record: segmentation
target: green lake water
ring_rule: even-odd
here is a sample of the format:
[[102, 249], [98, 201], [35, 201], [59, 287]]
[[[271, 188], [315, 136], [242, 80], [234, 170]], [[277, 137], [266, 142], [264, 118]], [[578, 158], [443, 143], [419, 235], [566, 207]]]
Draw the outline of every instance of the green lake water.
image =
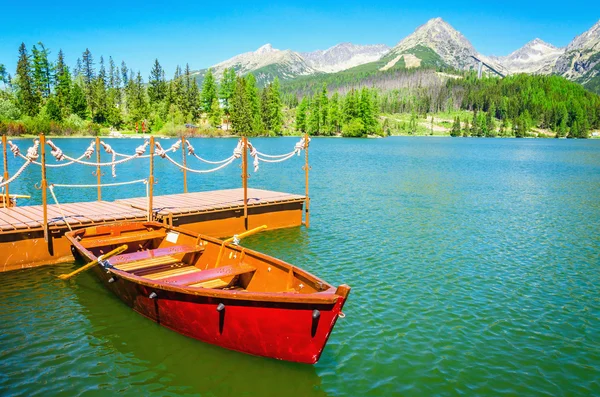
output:
[[[314, 139], [311, 143], [311, 227], [269, 231], [242, 241], [244, 245], [289, 261], [335, 284], [346, 283], [352, 287], [344, 318], [339, 320], [318, 365], [308, 366], [249, 356], [216, 347], [178, 335], [136, 314], [105, 290], [89, 273], [65, 283], [54, 276], [74, 269], [74, 263], [0, 274], [0, 395], [47, 396], [102, 396], [117, 393], [134, 396], [399, 396], [458, 395], [513, 396], [580, 396], [600, 395], [600, 141], [420, 138], [380, 139]], [[303, 194], [303, 156], [281, 164], [263, 164], [251, 177], [249, 186]], [[208, 176], [189, 175], [190, 191], [240, 187], [240, 163]], [[165, 160], [157, 159], [157, 194], [182, 192], [182, 174]], [[192, 139], [199, 155], [219, 160], [230, 155], [237, 141], [231, 139]], [[50, 183], [94, 183], [90, 168], [81, 166], [49, 170]], [[40, 193], [32, 187], [41, 177], [32, 165], [10, 191], [34, 196], [20, 205], [40, 203]], [[260, 152], [279, 154], [292, 150], [297, 138], [251, 139]], [[107, 168], [104, 181], [123, 181], [145, 177], [145, 163], [140, 161], [118, 167], [115, 180]], [[56, 188], [60, 202], [94, 200], [96, 191]], [[143, 185], [125, 188], [105, 188], [104, 199], [144, 196]], [[89, 143], [89, 139], [55, 140], [68, 155], [81, 154]], [[137, 140], [110, 140], [117, 150], [130, 153], [142, 142]], [[11, 158], [11, 173], [23, 162]], [[190, 167], [202, 167], [195, 159], [188, 159]], [[31, 141], [18, 141], [24, 151]]]

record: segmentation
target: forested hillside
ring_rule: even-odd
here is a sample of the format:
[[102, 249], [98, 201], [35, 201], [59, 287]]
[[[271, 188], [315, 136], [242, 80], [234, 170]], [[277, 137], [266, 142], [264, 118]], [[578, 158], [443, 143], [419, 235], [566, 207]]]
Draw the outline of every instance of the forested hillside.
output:
[[[235, 132], [262, 135], [282, 133], [282, 104], [277, 80], [259, 90], [253, 75], [242, 78], [236, 75], [233, 69], [225, 69], [220, 85], [208, 69], [201, 87], [197, 86], [188, 64], [184, 71], [178, 66], [172, 79], [168, 80], [160, 63], [156, 60], [146, 83], [140, 72], [129, 69], [124, 61], [118, 66], [110, 56], [107, 62], [101, 55], [97, 60], [87, 48], [72, 70], [67, 66], [64, 53], [60, 49], [54, 62], [49, 57], [50, 51], [41, 43], [37, 43], [29, 54], [25, 44], [20, 45], [18, 63], [15, 75], [11, 76], [4, 67], [0, 67], [0, 77], [3, 85], [0, 91], [0, 132], [14, 135], [48, 133], [58, 135], [85, 134], [98, 134], [111, 128], [117, 130], [153, 131], [170, 134], [197, 132], [220, 134], [223, 120], [230, 120]], [[252, 121], [246, 124], [246, 115], [250, 109]]]
[[280, 135], [306, 132], [316, 135], [363, 136], [367, 135], [416, 134], [428, 123], [429, 132], [433, 135], [436, 119], [442, 126], [437, 130], [455, 136], [547, 136], [587, 138], [591, 130], [600, 129], [600, 97], [563, 77], [519, 74], [504, 78], [488, 77], [478, 78], [474, 72], [453, 70], [428, 48], [416, 48], [414, 53], [431, 62], [406, 70], [403, 58], [410, 50], [396, 56], [390, 69], [381, 70], [386, 58], [340, 72], [301, 77], [280, 83], [278, 79], [260, 85], [252, 73], [240, 77], [233, 68], [223, 70], [219, 82], [209, 68], [205, 74], [200, 88], [188, 66], [183, 71], [179, 66], [170, 80], [157, 59], [146, 82], [141, 74], [129, 69], [124, 61], [118, 66], [110, 56], [106, 62], [101, 55], [97, 60], [87, 48], [71, 71], [61, 50], [54, 61], [49, 59], [50, 51], [40, 42], [29, 53], [24, 43], [19, 47], [17, 68], [13, 77], [0, 66], [0, 132], [16, 135], [46, 133], [60, 135], [105, 133], [109, 130], [150, 131], [166, 134], [196, 133], [211, 134]]

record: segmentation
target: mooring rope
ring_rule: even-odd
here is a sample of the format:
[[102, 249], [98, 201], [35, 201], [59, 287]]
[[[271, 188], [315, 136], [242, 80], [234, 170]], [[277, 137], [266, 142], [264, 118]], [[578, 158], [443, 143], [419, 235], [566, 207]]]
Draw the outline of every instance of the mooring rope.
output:
[[7, 180], [3, 182], [0, 182], [0, 187], [3, 187], [11, 183], [18, 178], [31, 163], [31, 160], [26, 161], [21, 167], [12, 177]]
[[88, 188], [105, 187], [109, 187], [129, 185], [139, 183], [147, 183], [147, 179], [141, 179], [137, 180], [123, 182], [119, 182], [102, 184], [52, 184], [51, 186], [57, 187], [76, 188]]
[[[250, 156], [254, 158], [253, 167], [254, 165], [254, 171], [257, 172], [259, 168], [259, 162], [261, 161], [267, 163], [279, 163], [287, 160], [291, 158], [296, 154], [299, 156], [302, 150], [304, 150], [308, 145], [304, 137], [300, 141], [296, 143], [293, 151], [288, 153], [277, 155], [271, 155], [263, 153], [259, 151], [248, 141], [248, 147], [250, 150]], [[310, 137], [307, 141], [310, 142]]]
[[[64, 221], [68, 228], [72, 231], [71, 227], [67, 220], [65, 215], [54, 191], [54, 187], [79, 188], [85, 188], [106, 187], [121, 186], [134, 184], [139, 183], [143, 183], [147, 185], [147, 179], [141, 179], [139, 180], [113, 183], [103, 184], [50, 184], [48, 187], [60, 213], [61, 213], [63, 221]], [[148, 195], [148, 188], [146, 187], [147, 197]]]
[[189, 172], [201, 174], [205, 174], [214, 172], [224, 168], [230, 164], [236, 159], [241, 157], [242, 153], [243, 143], [240, 139], [236, 147], [233, 151], [233, 155], [228, 158], [226, 162], [215, 168], [207, 170], [202, 170], [192, 169], [177, 162], [166, 154], [170, 151], [174, 151], [173, 148], [179, 148], [179, 142], [175, 144], [168, 150], [164, 150], [158, 142], [156, 144], [157, 149], [156, 153], [159, 157], [167, 159], [172, 163], [181, 169]]
[[[216, 165], [217, 164], [222, 164], [226, 162], [230, 161], [233, 156], [233, 155], [223, 160], [217, 161], [213, 161], [207, 160], [203, 158], [196, 154], [194, 148], [189, 141], [186, 141], [189, 156], [190, 155], [192, 155], [199, 160], [205, 163], [210, 164]], [[238, 145], [239, 147], [239, 142]]]
[[221, 165], [215, 168], [208, 170], [198, 170], [189, 168], [178, 163], [169, 156], [165, 154], [165, 158], [178, 167], [189, 172], [201, 174], [211, 173], [219, 170], [224, 168], [232, 163], [236, 158], [233, 156], [230, 158], [228, 162]]
[[65, 223], [70, 231], [72, 231], [72, 229], [69, 223], [66, 219], [66, 217], [58, 201], [54, 191], [53, 185], [51, 185], [48, 187], [55, 202], [62, 216], [62, 218]]

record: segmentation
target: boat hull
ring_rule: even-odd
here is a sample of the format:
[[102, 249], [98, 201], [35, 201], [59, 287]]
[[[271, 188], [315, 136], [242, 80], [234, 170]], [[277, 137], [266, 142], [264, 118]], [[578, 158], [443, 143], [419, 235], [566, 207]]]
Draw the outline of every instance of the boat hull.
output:
[[[318, 361], [345, 302], [345, 297], [339, 296], [333, 303], [311, 303], [280, 301], [259, 301], [191, 294], [144, 285], [107, 273], [99, 264], [93, 270], [97, 278], [110, 290], [132, 309], [163, 326], [190, 337], [229, 349], [254, 355], [301, 363], [313, 364]], [[90, 261], [84, 253], [78, 252], [86, 261]]]

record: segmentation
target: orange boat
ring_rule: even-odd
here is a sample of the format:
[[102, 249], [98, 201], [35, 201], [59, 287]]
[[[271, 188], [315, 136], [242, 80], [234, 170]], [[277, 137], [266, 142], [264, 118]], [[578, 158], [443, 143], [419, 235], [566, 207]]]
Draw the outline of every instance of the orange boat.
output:
[[[108, 260], [101, 260], [92, 269], [103, 284], [137, 312], [164, 326], [196, 339], [245, 353], [284, 360], [312, 364], [318, 361], [338, 317], [343, 316], [342, 309], [351, 289], [345, 284], [336, 288], [311, 274], [290, 264], [261, 253], [238, 246], [236, 238], [224, 241], [154, 222], [139, 222], [100, 226], [77, 230], [66, 234], [72, 245], [73, 253], [88, 263], [125, 243], [128, 247], [123, 253]], [[267, 227], [264, 226], [239, 235], [240, 238]]]

